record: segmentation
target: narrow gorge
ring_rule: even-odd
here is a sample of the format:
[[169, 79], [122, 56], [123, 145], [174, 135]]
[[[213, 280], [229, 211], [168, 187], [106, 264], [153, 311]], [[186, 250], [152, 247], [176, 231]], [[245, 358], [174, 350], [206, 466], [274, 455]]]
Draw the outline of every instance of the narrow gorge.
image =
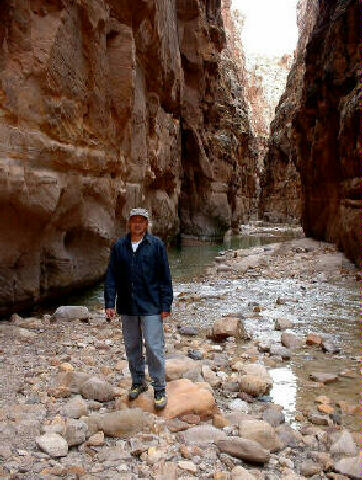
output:
[[1, 260], [0, 310], [5, 313], [98, 281], [104, 275], [110, 244], [125, 231], [128, 209], [141, 204], [152, 212], [152, 232], [169, 242], [180, 236], [215, 239], [251, 220], [293, 223], [301, 222], [307, 235], [335, 242], [359, 265], [361, 258], [358, 153], [359, 75], [357, 1], [298, 1], [299, 38], [294, 61], [286, 56], [277, 67], [286, 72], [292, 62], [285, 91], [276, 110], [269, 138], [268, 129], [273, 109], [259, 81], [264, 75], [260, 59], [255, 60], [257, 68], [248, 73], [243, 47], [238, 43], [229, 0], [189, 0], [142, 2], [52, 0], [48, 2], [5, 0], [0, 5], [0, 180]]

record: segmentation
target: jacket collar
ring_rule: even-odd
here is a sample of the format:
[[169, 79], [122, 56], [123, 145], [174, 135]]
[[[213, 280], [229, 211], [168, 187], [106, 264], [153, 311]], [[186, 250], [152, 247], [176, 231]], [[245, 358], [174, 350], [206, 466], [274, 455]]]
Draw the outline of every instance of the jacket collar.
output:
[[[151, 242], [150, 237], [148, 233], [149, 232], [146, 232], [142, 239], [141, 243], [145, 242], [150, 244]], [[126, 236], [126, 239], [127, 245], [128, 243], [131, 248], [131, 235], [129, 231]]]

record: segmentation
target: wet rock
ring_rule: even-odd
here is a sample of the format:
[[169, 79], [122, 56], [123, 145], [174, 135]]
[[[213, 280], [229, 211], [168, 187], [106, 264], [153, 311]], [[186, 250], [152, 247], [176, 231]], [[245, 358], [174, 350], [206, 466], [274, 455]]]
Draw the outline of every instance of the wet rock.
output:
[[269, 390], [270, 386], [269, 382], [258, 376], [254, 375], [243, 375], [240, 379], [239, 383], [240, 391], [248, 394], [255, 397], [264, 395]]
[[107, 402], [115, 398], [115, 391], [112, 385], [98, 377], [94, 376], [84, 382], [81, 387], [81, 393], [83, 397], [90, 399], [96, 400], [100, 402]]
[[183, 378], [186, 372], [195, 372], [197, 376], [200, 374], [201, 368], [200, 364], [194, 360], [183, 355], [181, 355], [176, 358], [172, 358], [166, 359], [165, 364], [165, 372], [167, 381], [171, 381]]
[[181, 335], [190, 336], [194, 336], [198, 335], [199, 331], [199, 329], [195, 327], [189, 326], [182, 326], [180, 327], [179, 328], [179, 332]]
[[241, 319], [237, 317], [224, 317], [214, 322], [212, 330], [212, 335], [214, 340], [218, 342], [224, 340], [229, 337], [239, 338], [243, 338], [245, 330]]
[[263, 464], [269, 461], [270, 456], [270, 452], [266, 450], [258, 443], [252, 440], [249, 440], [237, 437], [231, 436], [224, 440], [220, 440], [216, 442], [217, 447], [223, 452], [247, 462], [250, 462]]
[[68, 419], [66, 426], [66, 430], [65, 437], [69, 446], [79, 445], [85, 442], [88, 432], [88, 425], [84, 422], [80, 420], [72, 419]]
[[[157, 413], [157, 415], [166, 418], [172, 418], [180, 416], [187, 413], [199, 414], [201, 418], [211, 417], [215, 412], [216, 406], [215, 400], [212, 393], [201, 384], [194, 383], [186, 379], [179, 379], [167, 383], [168, 404], [163, 410]], [[154, 412], [153, 399], [152, 393], [148, 391], [144, 393], [131, 403], [131, 407], [138, 407], [147, 412]]]
[[337, 461], [334, 466], [335, 471], [355, 480], [361, 480], [362, 464], [362, 453], [361, 453], [355, 457], [347, 458]]
[[54, 433], [49, 433], [36, 438], [36, 443], [39, 448], [43, 451], [49, 455], [53, 457], [62, 457], [67, 455], [68, 451], [68, 445], [66, 441], [63, 437], [58, 434]]
[[281, 449], [281, 443], [273, 428], [266, 422], [261, 420], [243, 420], [239, 425], [239, 436], [243, 438], [251, 440], [257, 442], [264, 448], [269, 451], [273, 452], [277, 451]]
[[80, 396], [76, 396], [72, 398], [71, 398], [64, 407], [63, 410], [64, 415], [68, 417], [69, 418], [78, 419], [82, 416], [88, 414], [88, 405], [86, 401]]
[[310, 374], [310, 378], [312, 381], [319, 382], [324, 384], [328, 384], [334, 382], [338, 380], [338, 375], [321, 372], [313, 372]]
[[310, 477], [314, 475], [320, 474], [322, 471], [321, 465], [311, 460], [306, 460], [301, 463], [300, 469], [300, 473], [306, 477]]
[[289, 349], [297, 349], [302, 347], [304, 343], [303, 339], [299, 337], [292, 333], [283, 332], [281, 336], [281, 342], [283, 346]]
[[226, 439], [227, 437], [226, 433], [219, 429], [208, 424], [190, 428], [188, 430], [184, 431], [179, 434], [180, 438], [187, 444], [196, 444], [200, 446], [204, 446], [215, 443], [218, 440]]
[[79, 319], [80, 320], [87, 320], [90, 315], [88, 308], [84, 306], [61, 306], [56, 309], [52, 317], [56, 320], [66, 320], [70, 321]]
[[294, 325], [294, 323], [287, 319], [283, 318], [278, 318], [280, 319], [276, 319], [274, 323], [274, 329], [277, 331], [282, 331], [293, 327]]
[[114, 437], [121, 437], [133, 434], [141, 431], [149, 425], [149, 417], [139, 408], [127, 409], [129, 408], [123, 410], [109, 413], [99, 414], [100, 413], [93, 414], [89, 417], [97, 426], [97, 430], [102, 430], [107, 435]]
[[357, 453], [357, 449], [356, 445], [352, 436], [348, 430], [343, 430], [336, 441], [332, 445], [329, 452], [333, 455], [344, 455], [355, 456]]

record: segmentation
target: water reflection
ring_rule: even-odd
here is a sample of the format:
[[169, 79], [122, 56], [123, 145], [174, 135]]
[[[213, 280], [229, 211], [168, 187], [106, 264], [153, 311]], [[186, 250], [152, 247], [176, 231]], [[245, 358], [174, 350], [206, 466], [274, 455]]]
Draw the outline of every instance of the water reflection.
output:
[[285, 416], [287, 422], [291, 422], [294, 418], [296, 410], [297, 394], [297, 377], [288, 366], [268, 370], [273, 380], [273, 387], [270, 393], [273, 402], [282, 405]]

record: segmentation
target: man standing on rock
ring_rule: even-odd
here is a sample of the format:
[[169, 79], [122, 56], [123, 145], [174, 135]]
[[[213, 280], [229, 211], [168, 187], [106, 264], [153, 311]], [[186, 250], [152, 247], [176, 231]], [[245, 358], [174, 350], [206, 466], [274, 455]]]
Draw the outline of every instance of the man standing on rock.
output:
[[134, 400], [148, 388], [145, 379], [145, 360], [143, 354], [143, 338], [145, 339], [148, 369], [151, 378], [154, 391], [154, 405], [157, 410], [165, 407], [167, 403], [165, 388], [164, 338], [163, 319], [169, 316], [173, 299], [172, 284], [166, 249], [162, 241], [158, 238], [147, 233], [149, 213], [146, 209], [137, 208], [131, 210], [129, 218], [129, 233], [117, 241], [112, 248], [105, 281], [104, 293], [106, 317], [111, 318], [115, 316], [115, 303], [117, 313], [121, 316], [123, 336], [132, 379], [132, 385], [129, 395], [129, 400]]

